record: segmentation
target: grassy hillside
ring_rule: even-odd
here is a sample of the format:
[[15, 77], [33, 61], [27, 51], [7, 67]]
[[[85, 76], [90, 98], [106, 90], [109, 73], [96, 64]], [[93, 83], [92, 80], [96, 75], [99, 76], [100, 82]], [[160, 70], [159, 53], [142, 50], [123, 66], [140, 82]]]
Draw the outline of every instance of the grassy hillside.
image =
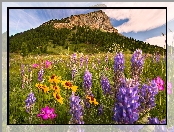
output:
[[[58, 49], [57, 54], [58, 54], [67, 50], [74, 52], [76, 52], [93, 53], [105, 52], [109, 51], [111, 52], [115, 51], [115, 48], [120, 49], [124, 51], [128, 50], [132, 52], [136, 49], [142, 49], [144, 53], [149, 53], [151, 54], [155, 52], [159, 52], [161, 54], [165, 53], [167, 51], [161, 47], [156, 46], [145, 43], [142, 41], [137, 40], [133, 38], [129, 38], [121, 35], [117, 33], [102, 32], [101, 30], [97, 29], [93, 30], [88, 27], [83, 27], [75, 26], [74, 28], [70, 29], [65, 28], [59, 29], [57, 29], [53, 28], [53, 22], [49, 24], [51, 25], [42, 25], [38, 27], [35, 29], [31, 29], [22, 33], [20, 33], [10, 36], [9, 41], [10, 54], [11, 53], [21, 53], [25, 52], [34, 54], [51, 53]], [[51, 48], [55, 48], [55, 50], [50, 51]], [[115, 43], [117, 46], [113, 46]], [[55, 20], [56, 22], [59, 20]]]

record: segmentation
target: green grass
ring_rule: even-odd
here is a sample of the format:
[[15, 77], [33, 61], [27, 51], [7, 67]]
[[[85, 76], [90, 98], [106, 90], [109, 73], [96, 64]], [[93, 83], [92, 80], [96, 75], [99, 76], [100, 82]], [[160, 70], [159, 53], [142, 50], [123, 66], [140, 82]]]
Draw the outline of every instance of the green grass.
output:
[[[70, 61], [70, 56], [66, 55], [54, 55], [54, 53], [57, 53], [59, 48], [61, 49], [61, 47], [57, 47], [53, 50], [52, 48], [48, 49], [48, 53], [52, 51], [53, 55], [41, 55], [43, 56], [30, 55], [24, 58], [17, 54], [10, 54], [9, 83], [9, 122], [19, 124], [30, 124], [28, 123], [37, 124], [68, 124], [71, 117], [69, 113], [69, 98], [72, 92], [65, 90], [60, 84], [61, 91], [61, 95], [64, 99], [64, 103], [65, 104], [61, 105], [54, 99], [52, 90], [47, 94], [39, 91], [35, 84], [38, 83], [38, 73], [39, 69], [32, 69], [33, 77], [30, 85], [25, 83], [25, 87], [26, 88], [22, 89], [22, 79], [20, 74], [20, 70], [21, 64], [32, 66], [35, 63], [39, 64], [41, 60], [48, 60], [52, 62], [56, 60], [62, 59], [63, 61], [53, 65], [52, 69], [44, 69], [44, 83], [49, 87], [50, 85], [47, 76], [50, 76], [54, 74], [62, 77], [62, 80], [71, 80], [71, 70], [67, 65]], [[115, 54], [109, 54], [109, 61], [108, 65], [106, 65], [104, 56], [107, 54], [100, 53], [92, 55], [89, 55], [89, 70], [92, 74], [92, 91], [100, 106], [100, 104], [104, 105], [104, 112], [101, 116], [97, 116], [97, 110], [99, 106], [92, 106], [89, 110], [85, 109], [84, 115], [83, 119], [84, 119], [85, 124], [113, 124], [112, 118], [113, 114], [112, 110], [114, 106], [114, 101], [112, 96], [104, 96], [102, 90], [100, 83], [100, 77], [101, 73], [105, 73], [109, 80], [112, 86], [113, 84], [113, 64]], [[141, 76], [141, 83], [145, 83], [147, 78], [152, 79], [159, 76], [166, 82], [166, 64], [161, 59], [160, 63], [153, 63], [151, 59], [149, 58], [145, 60], [143, 72]], [[164, 91], [158, 93], [156, 97], [156, 107], [148, 113], [152, 118], [157, 116], [160, 120], [166, 118], [166, 86]], [[41, 108], [46, 106], [47, 105], [55, 108], [55, 113], [59, 116], [53, 121], [41, 121], [37, 116]], [[25, 106], [25, 101], [27, 96], [30, 92], [30, 87], [35, 94], [36, 100], [33, 111], [32, 121], [29, 121], [30, 114], [26, 113]], [[85, 67], [80, 69], [75, 77], [73, 84], [79, 86], [76, 93], [81, 99], [85, 98], [83, 86], [82, 86]], [[130, 66], [131, 62], [130, 61], [132, 54], [124, 53], [125, 59], [125, 69], [124, 73], [126, 78], [131, 78]], [[92, 69], [92, 61], [96, 64], [97, 69]], [[97, 56], [101, 60], [101, 64], [98, 64], [96, 60]], [[25, 72], [28, 76], [28, 69], [26, 66]], [[139, 120], [138, 123], [146, 123], [142, 120]], [[159, 100], [161, 95], [161, 106]], [[110, 68], [105, 71], [106, 67]], [[66, 49], [63, 53], [67, 53]]]

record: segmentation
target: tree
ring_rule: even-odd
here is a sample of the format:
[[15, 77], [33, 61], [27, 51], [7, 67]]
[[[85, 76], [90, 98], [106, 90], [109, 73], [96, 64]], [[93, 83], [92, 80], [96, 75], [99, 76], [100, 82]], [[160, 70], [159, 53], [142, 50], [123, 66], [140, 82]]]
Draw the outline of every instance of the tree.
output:
[[26, 43], [24, 42], [23, 41], [21, 48], [21, 55], [24, 57], [28, 55], [28, 47]]

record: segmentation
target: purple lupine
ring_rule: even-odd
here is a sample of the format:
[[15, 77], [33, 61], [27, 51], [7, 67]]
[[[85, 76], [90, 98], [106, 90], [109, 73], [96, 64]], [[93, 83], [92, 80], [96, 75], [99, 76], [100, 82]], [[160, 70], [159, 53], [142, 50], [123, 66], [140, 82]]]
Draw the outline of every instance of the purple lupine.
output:
[[76, 73], [77, 73], [77, 69], [75, 65], [74, 66], [72, 69], [72, 79], [73, 81]]
[[159, 119], [157, 117], [153, 118], [148, 117], [148, 121], [149, 119], [148, 124], [166, 124], [166, 119], [165, 119], [161, 121], [159, 121]]
[[86, 70], [83, 78], [83, 85], [85, 89], [90, 89], [92, 86], [92, 74], [88, 71], [90, 70]]
[[81, 54], [80, 59], [80, 69], [83, 65], [84, 59], [83, 54]]
[[119, 124], [132, 124], [136, 121], [138, 120], [139, 114], [138, 108], [140, 104], [139, 103], [138, 86], [139, 85], [132, 86], [134, 85], [128, 84], [126, 84], [128, 85], [123, 87], [123, 86], [119, 88], [119, 90], [117, 94], [117, 102], [115, 102], [115, 105], [113, 110], [114, 112], [113, 120], [117, 122]]
[[140, 90], [140, 98], [139, 100], [141, 104], [141, 106], [140, 110], [143, 111], [149, 109], [153, 109], [151, 108], [155, 107], [155, 94], [156, 96], [158, 92], [158, 88], [156, 83], [155, 80], [152, 80], [149, 85], [144, 84]]
[[88, 108], [90, 108], [90, 104], [89, 101], [85, 100], [85, 104], [86, 108], [90, 109]]
[[36, 99], [37, 98], [33, 95], [35, 94], [31, 92], [27, 97], [26, 101], [25, 99], [26, 107], [26, 111], [29, 112], [30, 107], [35, 103]]
[[101, 79], [101, 84], [104, 95], [108, 94], [106, 93], [110, 94], [111, 90], [111, 88], [108, 78], [104, 76], [102, 76]]
[[84, 124], [83, 117], [84, 109], [80, 103], [81, 101], [80, 97], [74, 95], [74, 93], [73, 93], [70, 98], [70, 114], [72, 114], [72, 118], [70, 120], [69, 124]]
[[43, 80], [43, 75], [44, 73], [43, 66], [38, 73], [38, 81], [42, 82], [41, 81]]
[[142, 73], [144, 61], [144, 59], [142, 54], [142, 50], [138, 49], [135, 51], [134, 52], [131, 59], [131, 66], [132, 78], [136, 79], [138, 82], [141, 73]]
[[124, 55], [120, 52], [121, 53], [117, 53], [114, 59], [114, 82], [115, 96], [123, 80], [125, 79], [124, 75], [123, 71], [124, 73], [124, 66], [125, 60], [124, 59]]
[[76, 64], [77, 60], [77, 54], [75, 52], [73, 55], [72, 53], [71, 60], [72, 64]]
[[43, 107], [40, 112], [37, 116], [38, 117], [40, 117], [44, 120], [52, 119], [56, 118], [57, 115], [54, 113], [54, 108], [49, 108], [47, 105], [44, 109]]
[[75, 52], [72, 56], [72, 57], [75, 61], [77, 58], [77, 54]]
[[156, 62], [158, 63], [160, 60], [160, 54], [156, 54]]
[[[85, 97], [87, 95], [93, 96], [91, 88], [92, 86], [92, 74], [87, 70], [86, 69], [83, 79], [83, 85], [85, 93]], [[87, 103], [88, 102], [87, 99], [84, 99], [85, 104], [87, 108], [90, 108], [90, 105], [91, 104]]]
[[114, 61], [114, 72], [120, 71], [123, 72], [124, 68], [124, 57], [122, 53], [119, 53], [115, 56]]

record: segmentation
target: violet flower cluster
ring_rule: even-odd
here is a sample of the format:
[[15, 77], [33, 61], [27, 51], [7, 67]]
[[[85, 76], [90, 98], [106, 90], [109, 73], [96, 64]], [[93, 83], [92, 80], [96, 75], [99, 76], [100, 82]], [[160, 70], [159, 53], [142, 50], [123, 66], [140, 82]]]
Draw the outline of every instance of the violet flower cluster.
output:
[[160, 54], [156, 54], [156, 61], [157, 63], [160, 62]]
[[124, 64], [125, 62], [123, 54], [121, 52], [117, 54], [114, 59], [114, 82], [115, 94], [116, 94], [121, 84], [121, 83], [124, 79], [124, 68], [125, 68]]
[[52, 119], [56, 118], [57, 115], [54, 113], [54, 108], [49, 108], [49, 106], [44, 107], [46, 108], [42, 108], [40, 112], [37, 116], [42, 118], [44, 120]]
[[149, 120], [147, 124], [166, 124], [166, 119], [164, 119], [160, 121], [159, 120], [157, 117], [153, 118], [148, 117], [148, 121]]
[[83, 66], [84, 58], [83, 53], [80, 53], [80, 61], [79, 68], [82, 68]]
[[77, 68], [75, 64], [74, 63], [74, 67], [73, 65], [71, 72], [72, 70], [72, 80], [74, 80], [74, 78], [77, 72]]
[[140, 75], [143, 69], [144, 59], [142, 54], [142, 50], [138, 49], [135, 51], [134, 52], [131, 59], [131, 66], [132, 78], [137, 78], [135, 79], [139, 80]]
[[126, 84], [126, 86], [122, 85], [124, 86], [120, 87], [119, 92], [117, 94], [117, 102], [116, 102], [113, 110], [114, 112], [113, 120], [117, 122], [119, 124], [132, 124], [136, 121], [137, 121], [139, 117], [139, 113], [138, 108], [140, 106], [139, 101], [138, 89], [138, 85], [133, 86], [130, 84]]
[[111, 88], [108, 78], [104, 76], [102, 76], [101, 79], [101, 84], [104, 95], [108, 94], [106, 93], [110, 94], [111, 90]]
[[84, 124], [83, 117], [83, 115], [84, 109], [80, 103], [81, 102], [80, 97], [76, 96], [73, 94], [72, 94], [70, 98], [70, 114], [72, 114], [72, 118], [70, 120], [69, 124]]
[[44, 73], [43, 66], [38, 73], [38, 81], [42, 82], [41, 81], [43, 80], [43, 75]]
[[35, 94], [31, 92], [27, 97], [26, 101], [25, 99], [26, 107], [26, 111], [29, 112], [30, 107], [35, 103], [36, 99], [37, 98], [33, 95]]
[[92, 86], [92, 74], [88, 71], [90, 70], [86, 70], [83, 78], [83, 85], [85, 89], [90, 89]]
[[72, 66], [77, 63], [77, 54], [75, 53], [73, 54], [72, 54], [70, 62], [71, 64], [70, 65]]
[[158, 92], [158, 88], [156, 83], [155, 80], [152, 80], [149, 85], [144, 84], [140, 90], [140, 98], [139, 100], [141, 104], [141, 112], [142, 110], [153, 109], [151, 108], [155, 107], [155, 94], [156, 96]]
[[119, 53], [115, 56], [114, 61], [114, 72], [120, 71], [123, 72], [124, 70], [124, 57], [122, 53]]
[[[92, 86], [92, 74], [87, 70], [86, 69], [83, 79], [83, 85], [85, 93], [85, 95], [88, 95], [93, 96], [91, 88]], [[87, 100], [86, 98], [84, 101], [86, 107], [89, 108], [90, 108], [90, 104]]]

